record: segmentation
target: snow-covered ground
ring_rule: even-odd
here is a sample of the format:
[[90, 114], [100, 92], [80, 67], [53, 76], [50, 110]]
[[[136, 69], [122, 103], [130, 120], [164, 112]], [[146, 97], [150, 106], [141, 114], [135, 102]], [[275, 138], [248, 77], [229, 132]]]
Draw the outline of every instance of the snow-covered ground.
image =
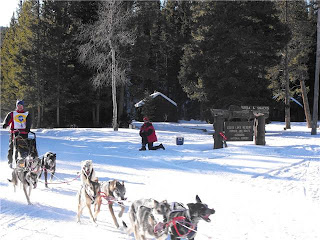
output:
[[[195, 121], [175, 123], [154, 123], [159, 141], [163, 143], [167, 150], [148, 151], [140, 152], [140, 138], [137, 129], [119, 129], [118, 133], [110, 129], [86, 129], [82, 128], [66, 129], [36, 129], [39, 155], [51, 150], [57, 154], [57, 170], [56, 177], [48, 189], [44, 187], [43, 178], [31, 195], [32, 205], [28, 205], [22, 189], [18, 188], [15, 194], [12, 186], [7, 180], [11, 175], [11, 171], [8, 167], [6, 158], [8, 142], [8, 130], [1, 130], [0, 195], [0, 240], [35, 239], [95, 239], [100, 238], [112, 240], [133, 238], [115, 227], [106, 205], [102, 205], [102, 211], [98, 217], [97, 227], [90, 221], [88, 211], [84, 210], [81, 223], [76, 223], [76, 212], [77, 207], [76, 194], [80, 187], [80, 181], [77, 177], [81, 160], [92, 159], [100, 181], [115, 179], [124, 180], [127, 191], [126, 211], [122, 218], [128, 223], [128, 210], [130, 202], [142, 198], [154, 198], [158, 200], [178, 201], [184, 203], [194, 202], [196, 194], [210, 207], [215, 209], [216, 213], [211, 216], [211, 223], [200, 222], [196, 239], [235, 240], [253, 239], [310, 240], [320, 239], [320, 134], [312, 136], [305, 123], [292, 123], [292, 130], [283, 131], [284, 123], [274, 122], [266, 126], [266, 146], [257, 146], [252, 142], [228, 142], [228, 148], [213, 150], [212, 125]], [[184, 145], [176, 145], [176, 139], [179, 135], [185, 138]], [[119, 208], [116, 204], [115, 213], [119, 212]], [[138, 128], [142, 123], [136, 123]]]

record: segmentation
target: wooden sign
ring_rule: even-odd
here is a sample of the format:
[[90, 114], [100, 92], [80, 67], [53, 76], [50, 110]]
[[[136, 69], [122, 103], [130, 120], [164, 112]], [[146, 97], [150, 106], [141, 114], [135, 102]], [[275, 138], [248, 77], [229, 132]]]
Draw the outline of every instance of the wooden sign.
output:
[[235, 118], [240, 119], [247, 120], [252, 119], [255, 117], [253, 113], [253, 111], [247, 110], [231, 110], [215, 109], [211, 109], [211, 112], [213, 116], [219, 116], [228, 120], [235, 119]]
[[241, 106], [241, 109], [250, 111], [254, 112], [252, 113], [256, 115], [260, 113], [261, 113], [265, 115], [265, 118], [268, 118], [269, 116], [269, 106]]
[[225, 122], [225, 134], [227, 138], [227, 141], [253, 141], [253, 121], [247, 121], [245, 122]]

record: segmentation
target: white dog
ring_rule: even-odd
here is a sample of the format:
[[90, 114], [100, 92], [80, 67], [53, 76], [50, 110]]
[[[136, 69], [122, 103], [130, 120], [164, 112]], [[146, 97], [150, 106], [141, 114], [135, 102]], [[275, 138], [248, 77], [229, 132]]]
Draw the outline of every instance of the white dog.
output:
[[93, 167], [92, 160], [85, 160], [81, 162], [81, 180], [83, 185], [87, 183], [88, 181], [88, 180], [93, 182], [97, 182], [98, 180], [98, 178], [96, 176], [95, 171]]

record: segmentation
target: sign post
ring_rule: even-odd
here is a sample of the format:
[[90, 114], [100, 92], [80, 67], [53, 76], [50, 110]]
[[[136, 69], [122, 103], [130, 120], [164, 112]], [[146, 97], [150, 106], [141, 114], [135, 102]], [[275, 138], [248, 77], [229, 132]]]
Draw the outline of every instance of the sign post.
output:
[[240, 106], [242, 107], [234, 106], [230, 106], [228, 110], [220, 109], [211, 109], [211, 112], [214, 117], [214, 149], [223, 147], [223, 142], [230, 141], [254, 141], [256, 145], [265, 145], [265, 121], [269, 116], [269, 106]]
[[218, 116], [217, 115], [214, 119], [214, 130], [215, 130], [213, 138], [214, 138], [214, 149], [224, 148], [223, 147], [223, 138], [220, 134], [220, 132], [223, 132], [224, 119], [222, 117]]
[[265, 137], [265, 118], [264, 114], [258, 114], [254, 121], [254, 126], [255, 130], [254, 133], [254, 137], [255, 145], [264, 145], [266, 144]]

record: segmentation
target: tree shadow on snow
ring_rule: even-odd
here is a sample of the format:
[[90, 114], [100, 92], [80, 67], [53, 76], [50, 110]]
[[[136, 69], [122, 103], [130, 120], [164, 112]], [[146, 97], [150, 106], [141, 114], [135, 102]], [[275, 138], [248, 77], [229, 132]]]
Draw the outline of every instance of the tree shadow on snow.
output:
[[2, 212], [7, 215], [19, 216], [23, 215], [27, 217], [34, 218], [40, 218], [48, 220], [52, 220], [75, 221], [76, 212], [61, 208], [54, 207], [46, 205], [35, 203], [32, 205], [27, 205], [27, 203], [22, 203], [11, 201], [9, 201], [5, 199], [0, 199], [1, 204]]

